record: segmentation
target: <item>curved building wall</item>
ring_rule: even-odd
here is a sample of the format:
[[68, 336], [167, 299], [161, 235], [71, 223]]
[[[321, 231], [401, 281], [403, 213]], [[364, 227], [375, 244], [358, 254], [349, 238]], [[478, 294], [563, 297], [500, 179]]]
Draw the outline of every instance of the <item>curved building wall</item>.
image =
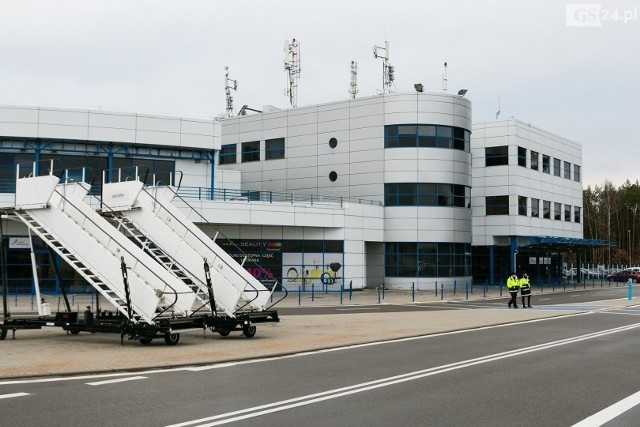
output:
[[[435, 281], [446, 284], [470, 279], [468, 254], [471, 242], [471, 212], [470, 208], [471, 160], [469, 145], [471, 126], [471, 104], [466, 98], [451, 95], [418, 93], [414, 94], [390, 94], [286, 110], [271, 111], [256, 115], [232, 118], [222, 121], [222, 150], [228, 149], [236, 161], [220, 164], [219, 169], [242, 171], [242, 189], [324, 194], [377, 201], [385, 203], [384, 236], [381, 252], [395, 250], [395, 258], [389, 266], [389, 253], [378, 263], [385, 268], [384, 282], [387, 287], [410, 288], [414, 282], [421, 288], [431, 288]], [[401, 184], [400, 192], [407, 186], [415, 189], [415, 201], [406, 206], [406, 197], [396, 194], [397, 203], [385, 201], [390, 184]], [[415, 144], [411, 147], [406, 135], [397, 137], [397, 146], [388, 146], [388, 129], [404, 133], [404, 125], [414, 128]], [[284, 152], [281, 158], [269, 159], [266, 155], [269, 140], [284, 138]], [[256, 159], [245, 155], [244, 149], [257, 141], [260, 148], [260, 157]], [[443, 139], [419, 139], [419, 133], [424, 132], [443, 132]], [[409, 246], [416, 248], [413, 254], [404, 253]]]

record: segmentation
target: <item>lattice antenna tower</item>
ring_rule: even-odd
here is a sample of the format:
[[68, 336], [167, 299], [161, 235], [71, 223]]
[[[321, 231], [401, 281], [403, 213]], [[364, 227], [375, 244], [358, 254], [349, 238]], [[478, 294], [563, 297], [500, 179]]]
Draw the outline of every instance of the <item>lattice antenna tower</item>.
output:
[[383, 59], [383, 93], [391, 93], [391, 87], [395, 79], [394, 74], [394, 67], [390, 64], [389, 59], [389, 44], [386, 40], [384, 43], [384, 47], [374, 46], [373, 51], [374, 58], [379, 58]]
[[351, 78], [349, 91], [348, 91], [351, 96], [352, 99], [355, 99], [358, 92], [357, 85], [357, 62], [355, 61], [351, 61]]
[[287, 80], [288, 78], [286, 94], [289, 98], [290, 103], [293, 108], [297, 107], [297, 91], [298, 81], [301, 72], [300, 51], [300, 43], [294, 37], [291, 43], [285, 42], [284, 52], [285, 56], [284, 61], [284, 68], [287, 73]]
[[226, 105], [226, 116], [231, 118], [234, 114], [233, 107], [233, 98], [231, 94], [231, 90], [237, 91], [238, 84], [237, 80], [230, 79], [229, 76], [228, 66], [225, 66], [225, 83]]
[[444, 68], [442, 78], [442, 90], [443, 92], [447, 92], [447, 62], [444, 62]]

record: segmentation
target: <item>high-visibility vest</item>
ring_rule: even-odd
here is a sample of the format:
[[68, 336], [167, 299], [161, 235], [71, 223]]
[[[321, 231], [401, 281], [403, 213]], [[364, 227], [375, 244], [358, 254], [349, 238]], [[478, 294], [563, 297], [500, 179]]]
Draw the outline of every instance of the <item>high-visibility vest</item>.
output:
[[529, 279], [527, 275], [526, 277], [522, 277], [519, 281], [519, 284], [522, 289], [529, 289], [530, 287]]
[[515, 289], [516, 291], [519, 287], [519, 283], [518, 279], [511, 276], [510, 276], [507, 281], [507, 288], [510, 290]]

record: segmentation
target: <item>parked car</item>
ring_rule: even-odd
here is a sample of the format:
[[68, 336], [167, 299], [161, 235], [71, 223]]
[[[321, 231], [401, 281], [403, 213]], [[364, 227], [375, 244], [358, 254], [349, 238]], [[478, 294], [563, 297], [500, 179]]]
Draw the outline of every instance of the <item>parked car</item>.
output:
[[638, 283], [640, 280], [640, 271], [636, 271], [629, 269], [625, 269], [627, 270], [622, 270], [607, 276], [607, 280], [618, 282], [626, 282], [630, 277], [633, 283]]

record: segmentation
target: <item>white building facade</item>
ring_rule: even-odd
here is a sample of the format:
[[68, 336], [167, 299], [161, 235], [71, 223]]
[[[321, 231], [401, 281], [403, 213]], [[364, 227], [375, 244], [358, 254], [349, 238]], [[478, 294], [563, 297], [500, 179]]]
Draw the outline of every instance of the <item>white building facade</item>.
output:
[[493, 282], [496, 277], [502, 278], [507, 277], [510, 271], [536, 273], [536, 277], [557, 276], [561, 267], [561, 245], [579, 241], [583, 238], [582, 215], [582, 150], [580, 145], [519, 120], [511, 118], [502, 120], [474, 124], [472, 142], [473, 170], [473, 188], [472, 192], [473, 222], [474, 269], [475, 277]]
[[[509, 268], [530, 268], [534, 256], [536, 266], [551, 266], [547, 239], [581, 239], [582, 230], [581, 146], [514, 119], [472, 125], [471, 103], [462, 96], [443, 94], [388, 94], [284, 110], [268, 107], [261, 113], [218, 120], [199, 120], [115, 112], [0, 106], [0, 206], [12, 206], [17, 164], [33, 165], [42, 172], [54, 161], [54, 172], [80, 178], [81, 169], [99, 196], [102, 180], [114, 180], [117, 173], [139, 178], [147, 183], [179, 185], [182, 198], [174, 202], [186, 212], [195, 208], [198, 225], [213, 238], [219, 231], [230, 240], [221, 244], [240, 261], [246, 256], [261, 267], [248, 267], [259, 280], [276, 280], [290, 289], [327, 286], [361, 288], [382, 286], [400, 289], [433, 289], [434, 285], [470, 284], [476, 279], [501, 281]], [[5, 222], [3, 229], [11, 293], [32, 291], [30, 252], [23, 242], [27, 230]], [[80, 292], [83, 285], [70, 271], [58, 278], [42, 244], [35, 248], [42, 268], [41, 288], [54, 292], [64, 283]]]

